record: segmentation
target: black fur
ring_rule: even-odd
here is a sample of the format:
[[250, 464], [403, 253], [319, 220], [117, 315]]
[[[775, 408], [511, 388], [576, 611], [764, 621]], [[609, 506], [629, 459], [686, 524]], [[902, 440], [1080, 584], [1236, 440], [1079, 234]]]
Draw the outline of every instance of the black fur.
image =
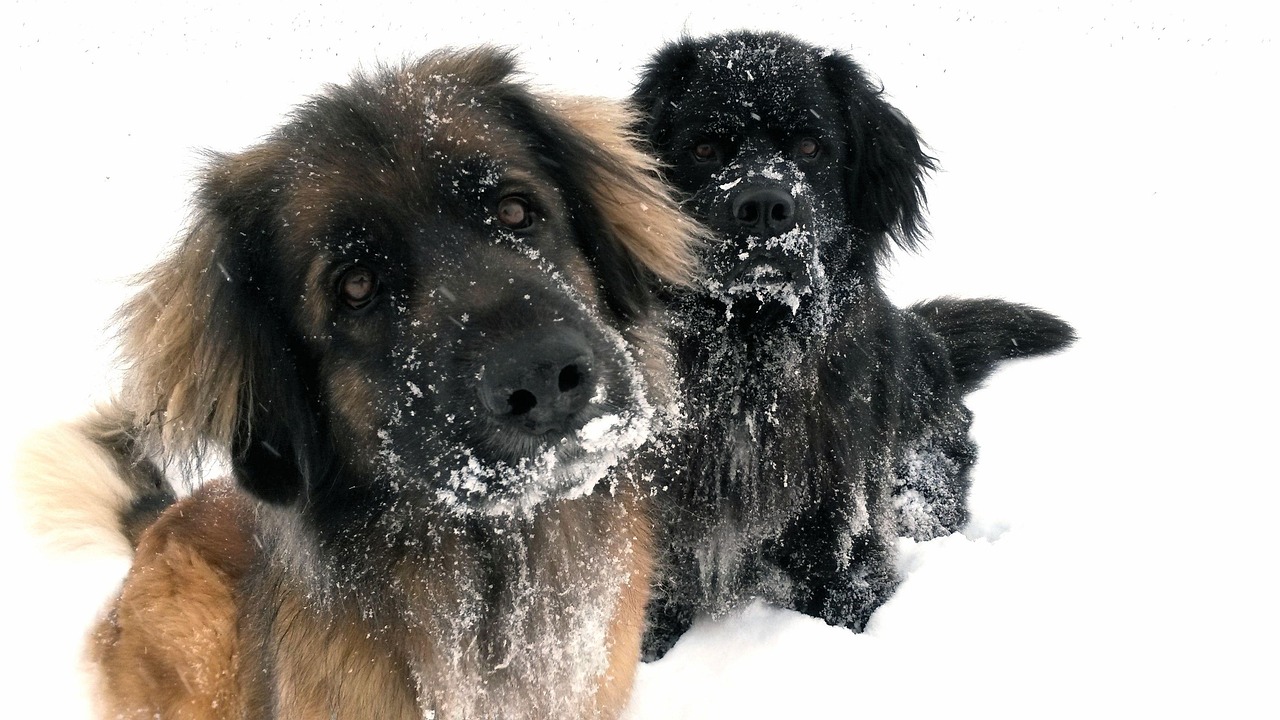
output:
[[695, 292], [669, 294], [668, 315], [686, 393], [687, 428], [660, 448], [660, 460], [677, 479], [662, 497], [664, 579], [651, 606], [647, 657], [664, 654], [699, 613], [720, 613], [754, 596], [858, 630], [897, 585], [892, 549], [899, 534], [925, 538], [953, 531], [967, 520], [965, 499], [976, 448], [969, 437], [970, 413], [961, 400], [1004, 358], [1053, 352], [1073, 339], [1068, 325], [1038, 310], [996, 301], [940, 300], [903, 311], [890, 304], [879, 284], [879, 266], [893, 246], [915, 248], [924, 234], [924, 179], [935, 166], [914, 129], [853, 60], [781, 34], [744, 32], [675, 42], [659, 51], [646, 68], [633, 97], [646, 118], [642, 127], [676, 187], [687, 194], [686, 209], [719, 236], [704, 252], [705, 275]]
[[1060, 319], [1028, 306], [995, 299], [968, 299], [941, 298], [912, 305], [909, 310], [921, 318], [941, 336], [949, 355], [956, 382], [965, 393], [978, 388], [1003, 360], [1034, 356], [1053, 352], [1070, 344], [1076, 336], [1072, 327]]

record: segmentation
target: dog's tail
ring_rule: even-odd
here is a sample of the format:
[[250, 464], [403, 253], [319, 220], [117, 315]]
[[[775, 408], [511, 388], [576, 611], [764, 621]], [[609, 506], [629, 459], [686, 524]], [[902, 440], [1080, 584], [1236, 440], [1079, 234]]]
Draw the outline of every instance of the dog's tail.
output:
[[916, 304], [908, 308], [941, 336], [948, 350], [956, 381], [963, 392], [967, 393], [979, 387], [1003, 360], [1055, 353], [1075, 342], [1076, 334], [1071, 325], [1055, 316], [1033, 307], [996, 299], [961, 299], [946, 297]]
[[159, 466], [145, 456], [138, 438], [136, 417], [116, 404], [102, 404], [80, 419], [37, 431], [19, 450], [15, 469], [18, 494], [35, 533], [59, 549], [89, 548], [131, 554], [141, 534], [175, 498], [174, 490]]

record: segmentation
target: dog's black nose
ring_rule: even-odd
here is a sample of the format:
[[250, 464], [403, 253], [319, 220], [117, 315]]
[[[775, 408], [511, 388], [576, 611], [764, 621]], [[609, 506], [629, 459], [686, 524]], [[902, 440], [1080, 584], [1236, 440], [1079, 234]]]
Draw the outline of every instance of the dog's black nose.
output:
[[795, 201], [791, 194], [781, 189], [768, 187], [747, 188], [734, 198], [732, 210], [737, 222], [754, 234], [766, 237], [780, 235], [792, 229], [796, 223]]
[[479, 381], [479, 394], [485, 410], [498, 421], [534, 435], [567, 432], [573, 417], [588, 405], [594, 392], [593, 352], [584, 334], [571, 328], [556, 327], [550, 330], [540, 329], [511, 335], [490, 350], [484, 359]]

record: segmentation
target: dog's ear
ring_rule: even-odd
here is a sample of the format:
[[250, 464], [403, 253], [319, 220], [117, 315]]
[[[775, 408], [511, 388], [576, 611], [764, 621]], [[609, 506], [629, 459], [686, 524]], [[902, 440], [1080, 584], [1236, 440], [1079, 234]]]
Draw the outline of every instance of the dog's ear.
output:
[[121, 310], [122, 348], [127, 364], [125, 398], [166, 457], [181, 461], [198, 460], [208, 446], [230, 450], [233, 473], [245, 488], [266, 501], [282, 503], [297, 499], [321, 464], [317, 401], [308, 386], [307, 362], [284, 315], [278, 271], [273, 260], [277, 252], [276, 209], [283, 182], [274, 176], [275, 153], [262, 147], [237, 156], [216, 156], [202, 183], [192, 228], [173, 253], [140, 278], [143, 290]]
[[696, 42], [687, 36], [667, 44], [654, 54], [645, 67], [630, 99], [639, 115], [632, 127], [640, 135], [651, 139], [655, 146], [662, 147], [665, 143], [666, 125], [663, 121], [670, 110], [671, 99], [683, 94], [689, 75], [697, 66], [699, 53]]
[[851, 59], [841, 53], [830, 53], [821, 59], [829, 87], [840, 99], [851, 152], [846, 177], [852, 224], [873, 245], [874, 254], [883, 254], [889, 249], [885, 240], [890, 238], [904, 249], [915, 249], [927, 231], [923, 215], [925, 203], [924, 179], [935, 167], [935, 159], [925, 153], [918, 133], [904, 115], [885, 100], [881, 89], [872, 86], [863, 70]]
[[639, 140], [627, 129], [635, 120], [620, 104], [602, 99], [543, 99], [536, 101], [519, 90], [507, 99], [519, 108], [512, 114], [531, 136], [548, 171], [566, 191], [565, 196], [573, 216], [575, 230], [602, 283], [603, 298], [612, 310], [626, 321], [648, 310], [654, 279], [678, 286], [688, 285], [695, 266], [694, 245], [706, 235], [699, 225], [682, 212], [659, 175], [655, 158], [639, 149]]

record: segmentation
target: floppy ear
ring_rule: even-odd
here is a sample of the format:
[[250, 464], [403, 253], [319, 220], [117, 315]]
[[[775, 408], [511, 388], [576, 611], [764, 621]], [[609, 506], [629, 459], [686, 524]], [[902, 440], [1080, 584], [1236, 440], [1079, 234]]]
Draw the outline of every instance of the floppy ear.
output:
[[121, 311], [123, 353], [127, 363], [125, 400], [143, 421], [143, 431], [158, 443], [162, 456], [182, 462], [186, 470], [196, 469], [207, 446], [230, 449], [233, 473], [245, 488], [264, 500], [281, 503], [298, 498], [321, 463], [318, 401], [308, 385], [307, 361], [287, 324], [278, 293], [283, 291], [272, 259], [277, 251], [274, 207], [278, 201], [279, 183], [272, 177], [273, 155], [260, 148], [234, 157], [216, 157], [197, 197], [197, 215], [189, 233], [172, 254], [140, 278], [144, 288]]
[[[618, 103], [602, 99], [578, 98], [534, 101], [526, 96], [512, 98], [522, 106], [517, 116], [523, 117], [549, 170], [562, 186], [574, 217], [575, 229], [585, 245], [584, 249], [601, 278], [606, 302], [621, 317], [628, 320], [648, 309], [654, 279], [680, 286], [688, 285], [696, 264], [693, 245], [706, 235], [699, 225], [681, 211], [659, 175], [655, 158], [639, 150], [639, 141], [627, 128], [635, 119]], [[552, 105], [556, 112], [543, 110]]]
[[655, 146], [661, 147], [666, 143], [664, 119], [670, 108], [671, 98], [681, 96], [689, 75], [697, 65], [698, 53], [694, 40], [686, 36], [667, 44], [658, 51], [645, 66], [631, 98], [639, 117], [632, 126], [641, 136], [651, 138]]
[[911, 250], [917, 247], [926, 231], [923, 213], [925, 202], [924, 177], [935, 168], [935, 160], [924, 152], [918, 133], [902, 113], [884, 100], [882, 90], [871, 86], [861, 68], [851, 59], [841, 53], [832, 53], [821, 59], [829, 88], [840, 98], [852, 156], [846, 171], [846, 183], [853, 226], [874, 243], [873, 252], [878, 255], [889, 251], [885, 239], [891, 238], [903, 249]]

